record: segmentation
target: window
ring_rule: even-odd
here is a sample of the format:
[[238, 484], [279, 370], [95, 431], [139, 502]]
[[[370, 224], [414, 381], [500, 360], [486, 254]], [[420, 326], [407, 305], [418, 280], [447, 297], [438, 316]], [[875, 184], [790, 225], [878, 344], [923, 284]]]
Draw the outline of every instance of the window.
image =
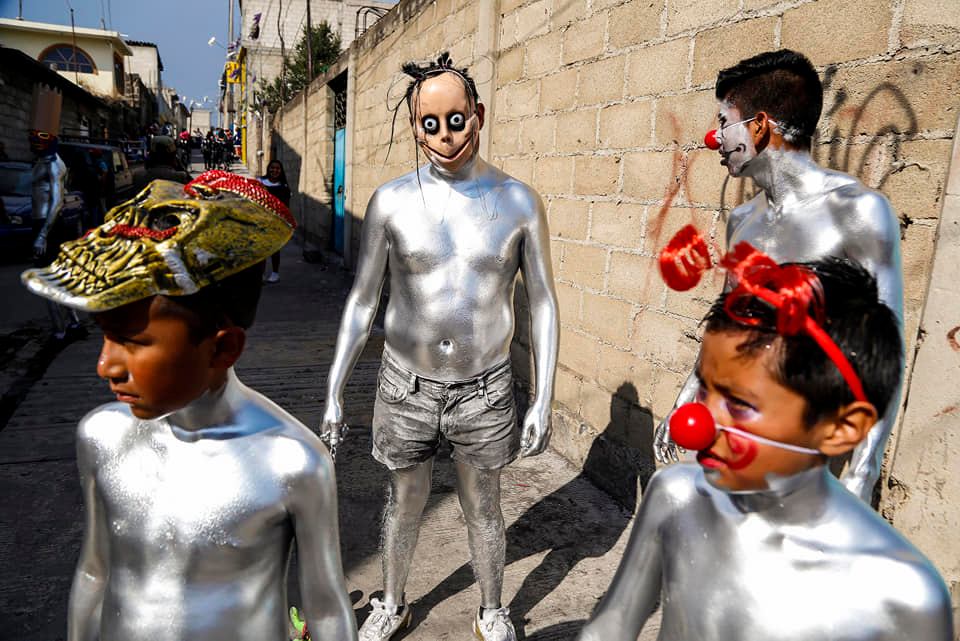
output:
[[45, 50], [39, 58], [40, 62], [53, 69], [60, 71], [75, 71], [83, 73], [96, 73], [96, 69], [89, 55], [81, 49], [68, 44], [56, 44]]

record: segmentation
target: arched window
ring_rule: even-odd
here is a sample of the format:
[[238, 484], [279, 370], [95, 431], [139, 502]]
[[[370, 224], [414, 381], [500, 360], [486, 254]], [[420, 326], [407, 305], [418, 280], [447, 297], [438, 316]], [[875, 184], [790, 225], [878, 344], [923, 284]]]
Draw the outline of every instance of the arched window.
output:
[[59, 71], [75, 71], [83, 73], [96, 73], [96, 68], [90, 56], [81, 49], [68, 44], [57, 44], [47, 48], [40, 56], [39, 60], [42, 64]]

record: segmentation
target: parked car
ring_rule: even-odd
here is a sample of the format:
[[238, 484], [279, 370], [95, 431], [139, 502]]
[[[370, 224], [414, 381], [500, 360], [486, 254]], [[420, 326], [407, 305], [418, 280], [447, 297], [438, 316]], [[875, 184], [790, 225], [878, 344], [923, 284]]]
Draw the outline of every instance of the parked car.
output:
[[[59, 153], [70, 170], [71, 189], [81, 191], [91, 200], [98, 192], [105, 201], [105, 207], [109, 208], [133, 196], [134, 175], [128, 163], [126, 155], [121, 148], [110, 145], [75, 142], [61, 142], [58, 147]], [[92, 181], [100, 180], [99, 189]]]
[[[32, 163], [7, 161], [0, 163], [0, 258], [15, 257], [20, 258], [28, 256], [32, 250], [33, 237], [32, 202]], [[87, 215], [86, 205], [82, 193], [77, 191], [67, 191], [59, 225], [63, 225], [68, 236], [78, 237], [82, 235]]]

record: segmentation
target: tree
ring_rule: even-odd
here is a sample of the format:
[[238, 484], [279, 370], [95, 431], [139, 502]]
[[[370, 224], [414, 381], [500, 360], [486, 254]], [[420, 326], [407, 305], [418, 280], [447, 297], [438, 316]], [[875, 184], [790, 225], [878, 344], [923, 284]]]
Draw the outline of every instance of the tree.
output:
[[[313, 78], [308, 78], [307, 69], [307, 49], [306, 28], [296, 46], [292, 55], [284, 58], [282, 72], [271, 82], [260, 81], [257, 91], [265, 110], [274, 113], [280, 109], [284, 103], [306, 87]], [[314, 77], [322, 75], [339, 56], [341, 48], [341, 39], [338, 33], [334, 32], [326, 21], [322, 21], [311, 27], [311, 39]]]

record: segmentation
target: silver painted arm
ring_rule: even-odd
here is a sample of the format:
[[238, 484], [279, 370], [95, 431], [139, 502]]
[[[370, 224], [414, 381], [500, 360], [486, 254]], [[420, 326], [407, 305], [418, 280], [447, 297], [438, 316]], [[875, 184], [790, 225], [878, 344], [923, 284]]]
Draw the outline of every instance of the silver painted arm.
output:
[[381, 192], [377, 190], [368, 204], [363, 224], [356, 277], [346, 301], [327, 383], [326, 400], [321, 429], [321, 437], [330, 445], [333, 452], [340, 440], [343, 426], [343, 394], [348, 379], [366, 343], [375, 317], [386, 272], [389, 247]]
[[109, 533], [105, 520], [104, 508], [98, 496], [94, 471], [92, 447], [84, 433], [82, 425], [78, 435], [78, 464], [84, 500], [85, 512], [84, 536], [79, 559], [71, 587], [68, 609], [68, 641], [98, 641], [100, 637], [100, 625], [103, 597], [109, 574], [107, 545]]
[[294, 524], [299, 566], [299, 583], [306, 621], [312, 638], [319, 640], [333, 639], [347, 641], [357, 641], [356, 622], [348, 594], [343, 573], [340, 547], [335, 473], [332, 459], [321, 449], [317, 450], [318, 457], [310, 468], [298, 481], [289, 504]]
[[521, 439], [523, 456], [532, 456], [542, 453], [549, 442], [551, 409], [559, 343], [559, 326], [557, 298], [554, 287], [548, 229], [543, 205], [539, 196], [534, 193], [535, 215], [525, 231], [521, 261], [521, 269], [528, 298], [531, 316], [531, 346], [533, 351], [535, 370], [535, 397], [524, 419]]
[[670, 496], [663, 496], [661, 472], [652, 477], [635, 520], [628, 544], [621, 562], [606, 594], [578, 637], [576, 641], [635, 641], [647, 620], [654, 610], [661, 591], [662, 575], [661, 546], [659, 531], [665, 508], [673, 508], [673, 503]]
[[[900, 234], [899, 223], [885, 197], [871, 192], [857, 199], [856, 205], [858, 233], [857, 238], [881, 239], [876, 246], [856, 246], [857, 252], [851, 256], [876, 276], [880, 299], [894, 311], [900, 324], [901, 339], [904, 335], [903, 316], [903, 279], [900, 252]], [[873, 490], [880, 475], [886, 443], [891, 433], [898, 414], [903, 383], [902, 379], [884, 415], [868, 433], [866, 438], [855, 449], [846, 472], [841, 480], [845, 487], [868, 504], [872, 504]], [[860, 230], [871, 230], [867, 234]]]

